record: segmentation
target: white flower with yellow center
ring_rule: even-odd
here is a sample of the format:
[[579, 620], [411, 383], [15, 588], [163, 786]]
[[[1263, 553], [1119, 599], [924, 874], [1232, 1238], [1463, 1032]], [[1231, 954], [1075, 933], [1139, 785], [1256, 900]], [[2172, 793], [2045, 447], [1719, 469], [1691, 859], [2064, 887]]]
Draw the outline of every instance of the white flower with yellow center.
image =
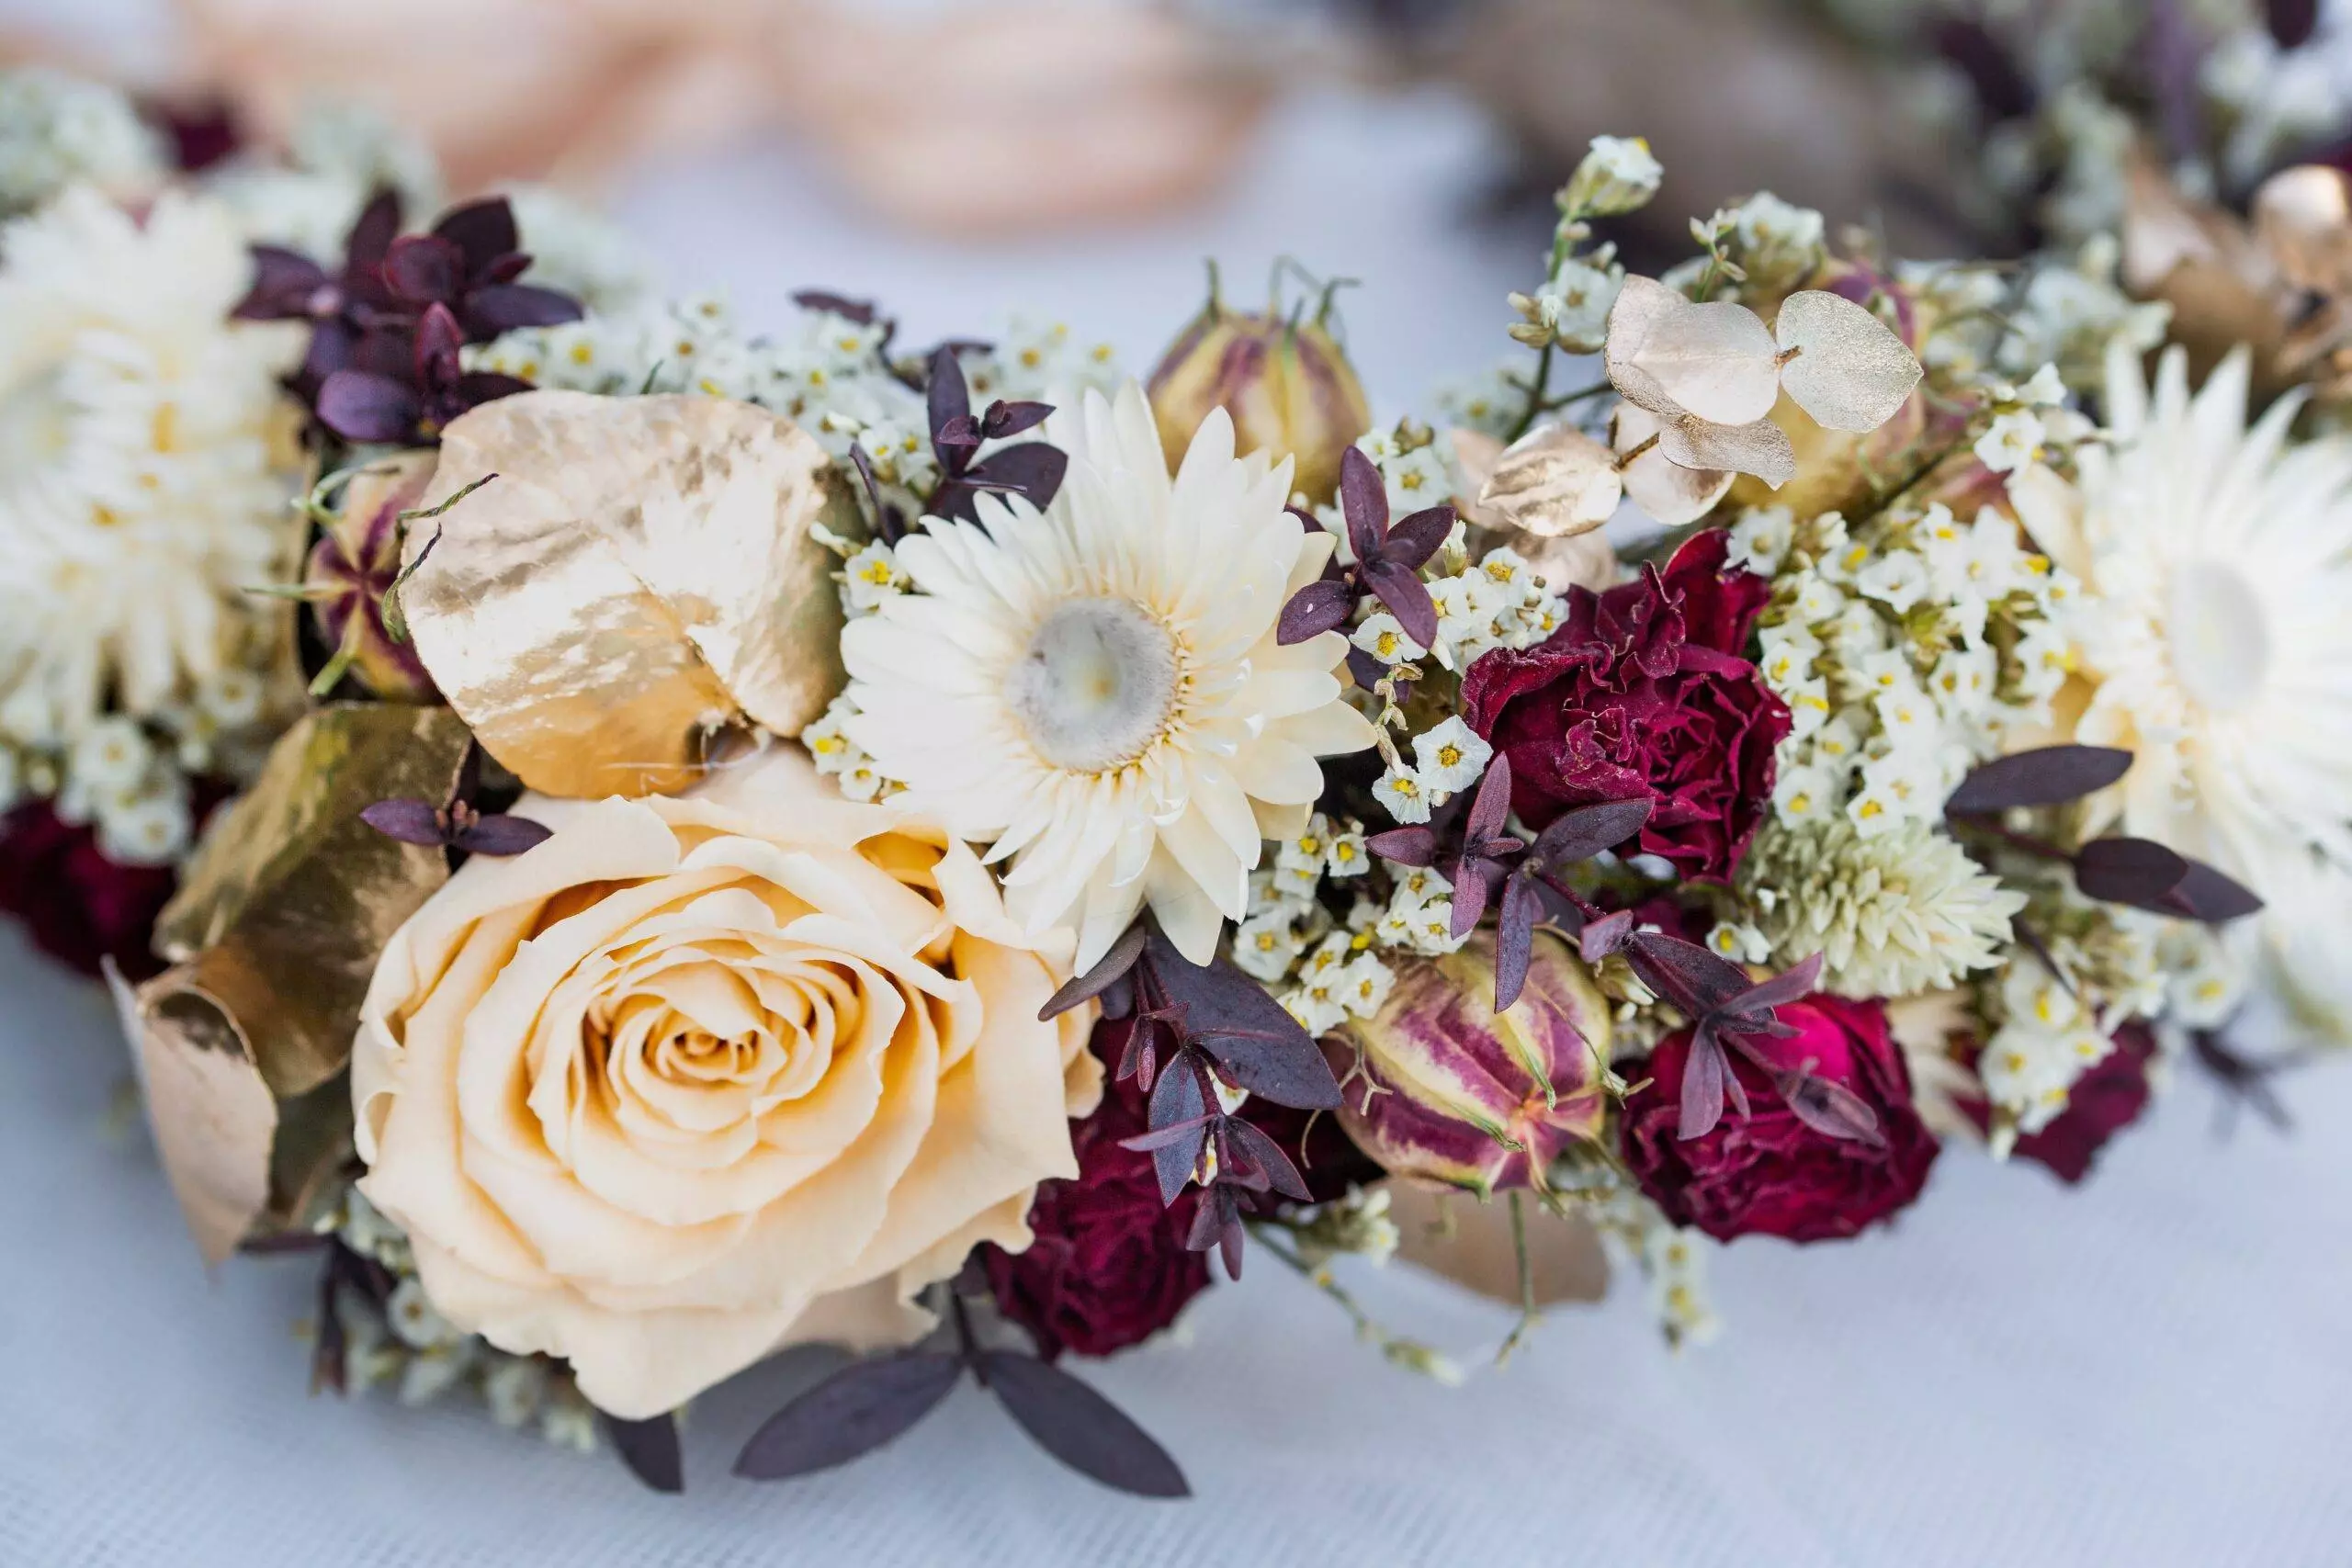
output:
[[2080, 450], [2081, 483], [2071, 491], [2040, 469], [2016, 475], [2012, 487], [2025, 525], [2083, 587], [2076, 659], [2096, 687], [2075, 739], [2132, 750], [2136, 759], [2119, 789], [2122, 829], [2219, 865], [2264, 892], [2289, 861], [2316, 848], [2338, 864], [2352, 864], [2352, 442], [2332, 439], [2286, 445], [2300, 397], [2286, 396], [2247, 429], [2248, 360], [2243, 349], [2230, 355], [2192, 399], [2182, 351], [2165, 353], [2152, 396], [2132, 353], [2109, 355], [2107, 400], [2112, 442]]
[[238, 230], [219, 204], [168, 192], [138, 221], [92, 189], [78, 186], [0, 234], [0, 694], [36, 739], [72, 739], [108, 704], [145, 716], [229, 668], [249, 620], [241, 590], [283, 574], [293, 541], [287, 511], [294, 482], [274, 461], [286, 403], [276, 378], [301, 349], [299, 325], [229, 321], [251, 267]]
[[1317, 759], [1371, 747], [1374, 729], [1340, 695], [1345, 638], [1332, 631], [1287, 648], [1275, 640], [1283, 604], [1321, 571], [1334, 542], [1283, 514], [1291, 468], [1235, 455], [1232, 424], [1221, 410], [1205, 420], [1171, 479], [1145, 397], [1130, 383], [1112, 401], [1094, 392], [1050, 422], [1046, 435], [1070, 456], [1066, 481], [1043, 513], [1020, 497], [980, 496], [978, 524], [930, 519], [895, 552], [915, 589], [847, 627], [842, 644], [856, 712], [845, 729], [920, 808], [935, 812], [1004, 863], [1008, 908], [1033, 933], [1067, 921], [1078, 926], [1081, 970], [1102, 953], [1147, 903], [1171, 941], [1196, 963], [1210, 957], [1224, 920], [1242, 919], [1264, 840], [1296, 836], [1324, 784]]

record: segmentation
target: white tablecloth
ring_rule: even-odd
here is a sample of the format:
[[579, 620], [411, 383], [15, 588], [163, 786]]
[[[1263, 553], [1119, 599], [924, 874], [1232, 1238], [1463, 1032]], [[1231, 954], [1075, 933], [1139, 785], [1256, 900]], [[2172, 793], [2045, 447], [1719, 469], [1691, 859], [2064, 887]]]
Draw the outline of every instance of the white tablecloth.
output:
[[[897, 1447], [846, 1472], [778, 1488], [729, 1479], [732, 1451], [778, 1396], [775, 1376], [752, 1375], [695, 1406], [683, 1500], [645, 1495], [608, 1459], [581, 1459], [497, 1430], [477, 1410], [309, 1399], [294, 1325], [310, 1308], [308, 1263], [240, 1261], [206, 1280], [141, 1134], [107, 1131], [124, 1062], [100, 995], [36, 964], [9, 939], [0, 946], [0, 1564], [403, 1568], [744, 1564], [1583, 1562], [1758, 1566], [2112, 1564], [2270, 1568], [2351, 1563], [2352, 1317], [2352, 1071], [2312, 1071], [2292, 1084], [2302, 1129], [2287, 1139], [2252, 1123], [2218, 1141], [2211, 1090], [2188, 1082], [2082, 1192], [1953, 1150], [1898, 1230], [1833, 1247], [1736, 1245], [1714, 1268], [1724, 1337], [1680, 1358], [1657, 1344], [1637, 1288], [1597, 1309], [1560, 1311], [1514, 1367], [1451, 1391], [1390, 1370], [1354, 1342], [1330, 1304], [1262, 1258], [1242, 1286], [1214, 1290], [1173, 1342], [1088, 1371], [1185, 1464], [1199, 1497], [1187, 1506], [1129, 1503], [1057, 1469], [970, 1389]], [[1041, 308], [1115, 339], [1139, 367], [1196, 299], [1203, 254], [1251, 279], [1278, 250], [1367, 280], [1348, 301], [1353, 344], [1384, 408], [1419, 400], [1430, 378], [1504, 349], [1502, 292], [1524, 281], [1523, 259], [1467, 223], [1480, 137], [1456, 107], [1317, 99], [1292, 111], [1229, 200], [1145, 232], [941, 249], [844, 217], [793, 153], [752, 151], [639, 181], [624, 204], [675, 285], [722, 284], [752, 321], [775, 319], [790, 289], [815, 284], [880, 298], [904, 318], [910, 341], [993, 328], [1005, 307]], [[1502, 1311], [1399, 1269], [1353, 1280], [1385, 1322], [1478, 1359], [1507, 1326]]]

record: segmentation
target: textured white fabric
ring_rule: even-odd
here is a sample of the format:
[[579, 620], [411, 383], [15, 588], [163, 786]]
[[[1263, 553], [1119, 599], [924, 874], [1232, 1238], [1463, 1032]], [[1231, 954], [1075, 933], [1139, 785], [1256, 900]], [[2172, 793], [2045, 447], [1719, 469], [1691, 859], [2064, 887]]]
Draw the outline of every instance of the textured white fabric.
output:
[[[851, 1472], [785, 1487], [729, 1479], [732, 1450], [792, 1384], [789, 1370], [755, 1374], [697, 1403], [688, 1431], [688, 1496], [644, 1495], [608, 1458], [582, 1459], [498, 1430], [477, 1410], [304, 1397], [308, 1263], [237, 1261], [206, 1280], [141, 1134], [107, 1131], [124, 1063], [103, 998], [28, 958], [12, 937], [0, 942], [0, 1565], [720, 1568], [740, 1564], [1666, 1563], [1736, 1568], [2107, 1564], [2316, 1568], [2352, 1562], [2352, 1359], [2344, 1326], [2352, 1311], [2352, 1075], [2339, 1066], [2294, 1081], [2303, 1128], [2285, 1140], [2252, 1123], [2217, 1142], [2211, 1091], [2188, 1083], [2082, 1192], [1955, 1150], [1899, 1230], [1838, 1247], [1745, 1243], [1717, 1257], [1713, 1282], [1728, 1331], [1713, 1348], [1675, 1358], [1657, 1343], [1639, 1289], [1549, 1321], [1523, 1359], [1450, 1391], [1388, 1369], [1351, 1339], [1335, 1308], [1261, 1256], [1242, 1286], [1213, 1291], [1176, 1342], [1086, 1371], [1182, 1460], [1200, 1499], [1177, 1507], [1123, 1501], [1058, 1470], [969, 1388], [908, 1439]], [[1215, 209], [1143, 233], [944, 249], [844, 218], [789, 153], [754, 151], [639, 181], [625, 207], [676, 285], [723, 284], [749, 320], [775, 321], [789, 289], [816, 284], [881, 298], [914, 342], [995, 327], [1000, 309], [1029, 301], [1115, 339], [1139, 366], [1198, 295], [1197, 256], [1221, 255], [1238, 294], [1278, 249], [1368, 280], [1347, 302], [1358, 356], [1388, 412], [1505, 344], [1502, 298], [1532, 261], [1469, 224], [1478, 138], [1460, 112], [1429, 101], [1376, 108], [1325, 98], [1289, 113], [1239, 190]], [[1384, 1322], [1481, 1361], [1508, 1314], [1400, 1269], [1350, 1280]]]

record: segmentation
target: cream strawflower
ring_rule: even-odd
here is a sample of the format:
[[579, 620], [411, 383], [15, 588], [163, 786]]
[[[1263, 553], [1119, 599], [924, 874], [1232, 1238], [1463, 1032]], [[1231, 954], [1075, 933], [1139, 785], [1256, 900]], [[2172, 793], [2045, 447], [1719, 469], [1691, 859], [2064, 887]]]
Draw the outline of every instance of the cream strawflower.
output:
[[1079, 968], [1092, 964], [1148, 902], [1172, 942], [1197, 963], [1209, 958], [1225, 919], [1242, 919], [1263, 839], [1289, 839], [1302, 828], [1324, 781], [1316, 759], [1369, 748], [1374, 730], [1340, 696], [1345, 638], [1332, 631], [1289, 648], [1276, 643], [1276, 621], [1288, 596], [1320, 573], [1334, 539], [1284, 514], [1291, 467], [1235, 457], [1233, 425], [1221, 409], [1207, 416], [1172, 480], [1142, 390], [1130, 383], [1111, 402], [1093, 391], [1046, 430], [1070, 456], [1066, 482], [1043, 513], [1021, 498], [980, 497], [978, 525], [931, 518], [896, 553], [919, 592], [897, 596], [847, 627], [842, 643], [855, 714], [843, 727], [886, 777], [906, 784], [910, 806], [937, 815], [1013, 865], [1005, 878], [1008, 907], [1033, 934], [1069, 920], [1079, 926]]
[[2352, 442], [2335, 439], [2285, 446], [2301, 398], [2285, 396], [2247, 429], [2248, 356], [2235, 350], [2191, 398], [2182, 350], [2165, 352], [2152, 397], [2132, 352], [2109, 355], [2107, 401], [2113, 443], [2080, 450], [2081, 482], [2071, 490], [2041, 471], [2012, 488], [2022, 520], [2047, 551], [2082, 581], [2077, 660], [2096, 688], [2074, 738], [2134, 751], [2117, 807], [2123, 829], [2218, 864], [2265, 892], [2280, 879], [2282, 863], [2315, 846], [2339, 863], [2352, 863]]
[[0, 231], [0, 688], [14, 719], [69, 739], [96, 717], [107, 699], [143, 716], [232, 664], [248, 624], [240, 591], [282, 575], [293, 540], [287, 509], [295, 481], [273, 464], [274, 443], [286, 406], [276, 378], [300, 351], [299, 324], [231, 323], [227, 315], [248, 287], [246, 247], [224, 209], [209, 200], [167, 192], [139, 222], [91, 188], [74, 186], [40, 212]]

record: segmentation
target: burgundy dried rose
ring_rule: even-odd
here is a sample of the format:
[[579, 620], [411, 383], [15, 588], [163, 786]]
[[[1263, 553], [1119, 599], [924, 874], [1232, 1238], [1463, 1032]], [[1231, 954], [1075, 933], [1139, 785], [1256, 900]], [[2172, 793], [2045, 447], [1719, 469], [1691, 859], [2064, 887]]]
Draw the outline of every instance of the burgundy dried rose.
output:
[[1540, 829], [1570, 808], [1607, 801], [1648, 799], [1655, 808], [1630, 848], [1663, 857], [1687, 877], [1726, 878], [1736, 869], [1769, 805], [1775, 778], [1775, 750], [1791, 728], [1789, 713], [1743, 654], [1770, 586], [1753, 572], [1724, 568], [1725, 538], [1720, 530], [1706, 530], [1685, 543], [1665, 570], [1599, 594], [1572, 587], [1565, 623], [1547, 641], [1524, 649], [1493, 649], [1470, 665], [1461, 688], [1465, 720], [1511, 762], [1512, 807], [1529, 827]]
[[122, 865], [110, 860], [99, 850], [95, 827], [64, 823], [47, 803], [32, 803], [0, 818], [0, 909], [22, 919], [38, 948], [83, 974], [97, 976], [104, 959], [110, 957], [132, 978], [143, 978], [161, 970], [150, 948], [153, 923], [177, 886], [174, 867]]
[[1747, 1092], [1748, 1113], [1730, 1108], [1705, 1135], [1685, 1141], [1678, 1136], [1683, 1075], [1690, 1058], [1691, 1032], [1683, 1030], [1660, 1042], [1645, 1069], [1649, 1082], [1627, 1100], [1622, 1123], [1625, 1159], [1644, 1191], [1678, 1224], [1694, 1226], [1721, 1241], [1756, 1233], [1804, 1242], [1849, 1237], [1906, 1206], [1917, 1197], [1939, 1146], [1914, 1108], [1907, 1071], [1889, 1032], [1883, 1004], [1816, 994], [1777, 1009], [1777, 1020], [1797, 1031], [1786, 1038], [1755, 1037], [1758, 1052], [1785, 1069], [1810, 1064], [1814, 1074], [1857, 1096], [1878, 1118], [1875, 1139], [1836, 1138], [1806, 1123], [1774, 1089], [1766, 1073], [1738, 1052], [1729, 1054], [1730, 1068]]
[[[1171, 1206], [1163, 1203], [1152, 1154], [1121, 1147], [1121, 1140], [1143, 1134], [1148, 1126], [1146, 1099], [1133, 1079], [1113, 1083], [1107, 1071], [1103, 1100], [1095, 1113], [1071, 1128], [1080, 1177], [1040, 1184], [1028, 1218], [1035, 1240], [1017, 1256], [989, 1246], [983, 1255], [993, 1295], [1004, 1315], [1031, 1331], [1041, 1356], [1051, 1360], [1065, 1352], [1100, 1358], [1135, 1345], [1170, 1324], [1182, 1307], [1210, 1283], [1207, 1256], [1185, 1245], [1198, 1195], [1189, 1190]], [[1133, 1019], [1107, 1021], [1098, 1027], [1095, 1047], [1109, 1064], [1119, 1060]]]

